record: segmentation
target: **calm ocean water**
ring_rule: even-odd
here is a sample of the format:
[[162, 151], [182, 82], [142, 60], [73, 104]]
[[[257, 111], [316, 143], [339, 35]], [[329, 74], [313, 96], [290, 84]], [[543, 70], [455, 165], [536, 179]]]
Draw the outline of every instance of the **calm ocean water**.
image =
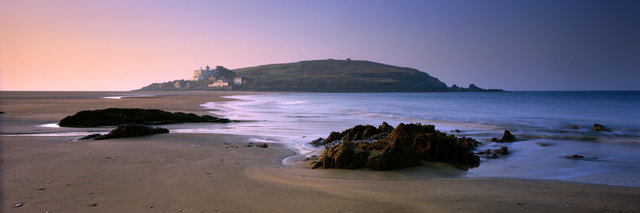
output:
[[[480, 167], [464, 172], [463, 176], [482, 177], [512, 177], [567, 180], [607, 184], [640, 186], [640, 107], [640, 92], [516, 92], [494, 93], [310, 93], [231, 96], [235, 101], [205, 103], [204, 107], [215, 109], [214, 113], [233, 119], [247, 121], [229, 124], [205, 126], [198, 129], [178, 129], [177, 132], [209, 132], [253, 135], [256, 142], [268, 141], [286, 144], [303, 155], [317, 154], [320, 149], [309, 146], [308, 142], [319, 137], [326, 137], [332, 131], [342, 131], [358, 124], [370, 124], [376, 126], [385, 121], [395, 126], [400, 123], [413, 123], [434, 124], [440, 131], [462, 130], [455, 135], [471, 137], [483, 143], [479, 150], [507, 145], [513, 154], [496, 159], [482, 159]], [[521, 141], [505, 144], [491, 143], [489, 138], [500, 137], [505, 129], [510, 130]], [[595, 132], [590, 129], [596, 122], [612, 129], [612, 132]], [[581, 160], [567, 159], [563, 157], [575, 154], [586, 156]], [[572, 129], [571, 125], [577, 125], [579, 129]], [[541, 142], [549, 146], [540, 146]]]

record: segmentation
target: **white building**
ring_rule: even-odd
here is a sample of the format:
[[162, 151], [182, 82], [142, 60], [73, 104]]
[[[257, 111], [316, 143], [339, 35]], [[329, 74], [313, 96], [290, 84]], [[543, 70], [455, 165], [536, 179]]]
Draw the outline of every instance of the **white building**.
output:
[[241, 85], [242, 83], [242, 78], [236, 77], [238, 78], [234, 78], [234, 84], [237, 85]]
[[222, 80], [218, 80], [213, 83], [208, 85], [210, 88], [214, 88], [227, 87], [229, 86], [228, 82], [224, 79], [220, 79]]

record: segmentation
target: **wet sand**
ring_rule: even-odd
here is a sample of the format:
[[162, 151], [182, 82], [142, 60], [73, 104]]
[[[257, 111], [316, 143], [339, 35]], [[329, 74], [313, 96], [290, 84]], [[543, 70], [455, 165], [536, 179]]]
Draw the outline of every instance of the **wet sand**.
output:
[[[249, 146], [250, 138], [246, 136], [215, 134], [184, 134], [172, 133], [145, 137], [94, 141], [71, 141], [74, 137], [65, 136], [51, 137], [0, 136], [2, 165], [0, 212], [251, 212], [480, 212], [622, 212], [640, 211], [640, 187], [627, 187], [555, 181], [489, 178], [461, 178], [444, 175], [413, 175], [414, 173], [437, 172], [422, 168], [385, 172], [362, 170], [312, 170], [304, 168], [304, 163], [282, 165], [282, 159], [295, 153], [277, 144], [270, 144], [268, 148]], [[103, 96], [118, 96], [119, 92], [57, 93], [12, 93], [2, 92], [0, 102], [1, 133], [34, 133], [52, 131], [37, 125], [45, 123], [54, 123], [66, 116], [81, 110], [111, 107], [137, 107], [207, 114], [207, 110], [198, 106], [205, 102], [225, 100], [220, 95], [232, 95], [238, 92], [157, 92], [160, 96], [139, 98], [109, 99], [95, 98]], [[72, 127], [57, 131], [74, 131]], [[22, 207], [12, 207], [21, 202]]]

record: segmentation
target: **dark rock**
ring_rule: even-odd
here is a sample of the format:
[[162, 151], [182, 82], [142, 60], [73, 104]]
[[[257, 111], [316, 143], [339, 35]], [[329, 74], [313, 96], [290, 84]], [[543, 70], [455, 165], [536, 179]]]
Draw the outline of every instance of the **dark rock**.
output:
[[331, 132], [330, 134], [324, 142], [325, 144], [329, 144], [334, 142], [343, 141], [350, 141], [367, 140], [371, 141], [380, 139], [385, 137], [392, 132], [394, 128], [385, 122], [377, 128], [370, 125], [362, 126], [364, 125], [358, 125], [352, 128], [346, 130], [342, 132]]
[[93, 139], [99, 136], [100, 136], [102, 135], [97, 133], [95, 134], [91, 134], [78, 139], [79, 140], [84, 140]]
[[366, 134], [371, 135], [372, 133], [372, 128], [374, 132], [375, 131], [375, 127], [369, 125], [365, 126], [361, 125], [358, 125], [342, 133], [343, 137], [342, 136], [341, 140], [361, 140], [365, 138], [369, 138], [364, 136], [365, 132], [370, 131]]
[[514, 135], [513, 136], [509, 130], [505, 130], [502, 138], [501, 139], [493, 138], [490, 140], [493, 142], [512, 142], [516, 140], [516, 137]]
[[321, 146], [325, 144], [325, 139], [321, 138], [317, 138], [319, 139], [316, 139], [310, 142], [309, 144], [315, 147], [317, 147]]
[[383, 122], [378, 128], [379, 131], [382, 132], [386, 133], [390, 133], [392, 132], [394, 128], [392, 126], [385, 122]]
[[317, 160], [318, 158], [318, 156], [317, 155], [313, 155], [309, 157], [304, 159], [303, 161], [308, 161]]
[[488, 158], [496, 158], [503, 155], [508, 155], [509, 153], [508, 148], [505, 146], [503, 146], [497, 149], [488, 149], [484, 151], [478, 152], [478, 154]]
[[454, 84], [450, 88], [449, 87], [450, 91], [459, 92], [504, 92], [504, 90], [500, 89], [484, 89], [479, 87], [474, 84], [471, 84], [467, 87], [469, 88], [460, 87]]
[[366, 126], [362, 133], [361, 138], [362, 139], [366, 139], [370, 138], [375, 135], [379, 133], [378, 129], [372, 126], [368, 125], [369, 126]]
[[268, 148], [268, 144], [264, 143], [263, 144], [257, 145], [256, 146], [256, 147], [263, 148]]
[[370, 144], [359, 143], [359, 144], [349, 141], [340, 143], [333, 147], [324, 151], [319, 157], [318, 162], [311, 168], [316, 168], [320, 167], [327, 168], [334, 168], [353, 169], [362, 168], [366, 167], [367, 159], [369, 153], [365, 151], [364, 147], [368, 147]]
[[469, 92], [481, 92], [485, 90], [483, 89], [478, 87], [474, 84], [470, 84], [468, 88]]
[[[399, 124], [396, 128], [382, 137], [371, 142], [362, 141], [362, 137], [358, 136], [360, 132], [374, 131], [367, 126], [358, 125], [341, 133], [334, 132], [329, 136], [342, 136], [339, 141], [327, 144], [318, 159], [311, 161], [311, 168], [332, 168], [349, 169], [368, 168], [374, 170], [384, 170], [397, 169], [420, 165], [422, 160], [450, 163], [458, 168], [465, 169], [479, 166], [479, 157], [471, 152], [477, 146], [478, 142], [470, 138], [459, 138], [436, 131], [434, 125], [408, 124]], [[382, 134], [391, 129], [383, 126], [389, 125], [384, 123], [376, 131], [377, 135]]]
[[565, 158], [570, 159], [582, 159], [585, 157], [581, 155], [573, 154], [575, 155], [565, 156]]
[[494, 153], [497, 154], [505, 155], [509, 154], [508, 148], [505, 146], [503, 146], [498, 149], [494, 150]]
[[98, 134], [94, 134], [86, 136], [79, 139], [91, 139], [98, 140], [115, 138], [134, 137], [145, 136], [149, 135], [158, 134], [169, 133], [169, 130], [165, 128], [155, 128], [147, 126], [142, 125], [130, 124], [120, 125], [115, 129], [104, 135]]
[[575, 129], [576, 130], [580, 128], [576, 125], [572, 125], [571, 128], [571, 129]]
[[64, 127], [85, 127], [110, 126], [124, 124], [133, 124], [154, 125], [169, 124], [184, 123], [213, 122], [226, 123], [231, 121], [228, 119], [215, 117], [207, 115], [199, 116], [195, 114], [178, 112], [173, 113], [165, 111], [154, 109], [124, 108], [107, 108], [109, 109], [81, 111], [71, 116], [67, 116], [58, 123], [59, 126]]
[[0, 114], [4, 114], [6, 112], [0, 111]]
[[91, 203], [87, 205], [90, 207], [94, 207], [98, 205], [98, 203]]
[[325, 143], [331, 143], [331, 142], [340, 140], [343, 136], [340, 132], [331, 132], [327, 138], [325, 139]]
[[595, 131], [604, 131], [611, 132], [612, 130], [601, 125], [602, 124], [594, 123], [592, 130]]

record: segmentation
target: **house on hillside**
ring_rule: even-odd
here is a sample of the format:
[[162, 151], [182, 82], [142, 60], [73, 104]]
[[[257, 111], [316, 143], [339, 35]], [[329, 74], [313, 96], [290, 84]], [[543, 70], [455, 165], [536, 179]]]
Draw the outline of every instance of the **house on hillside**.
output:
[[218, 80], [213, 83], [208, 85], [210, 89], [211, 88], [215, 88], [228, 87], [229, 85], [228, 81], [225, 79], [221, 79], [219, 80]]
[[238, 77], [237, 77], [235, 78], [234, 79], [234, 85], [241, 85], [242, 83], [242, 78]]

